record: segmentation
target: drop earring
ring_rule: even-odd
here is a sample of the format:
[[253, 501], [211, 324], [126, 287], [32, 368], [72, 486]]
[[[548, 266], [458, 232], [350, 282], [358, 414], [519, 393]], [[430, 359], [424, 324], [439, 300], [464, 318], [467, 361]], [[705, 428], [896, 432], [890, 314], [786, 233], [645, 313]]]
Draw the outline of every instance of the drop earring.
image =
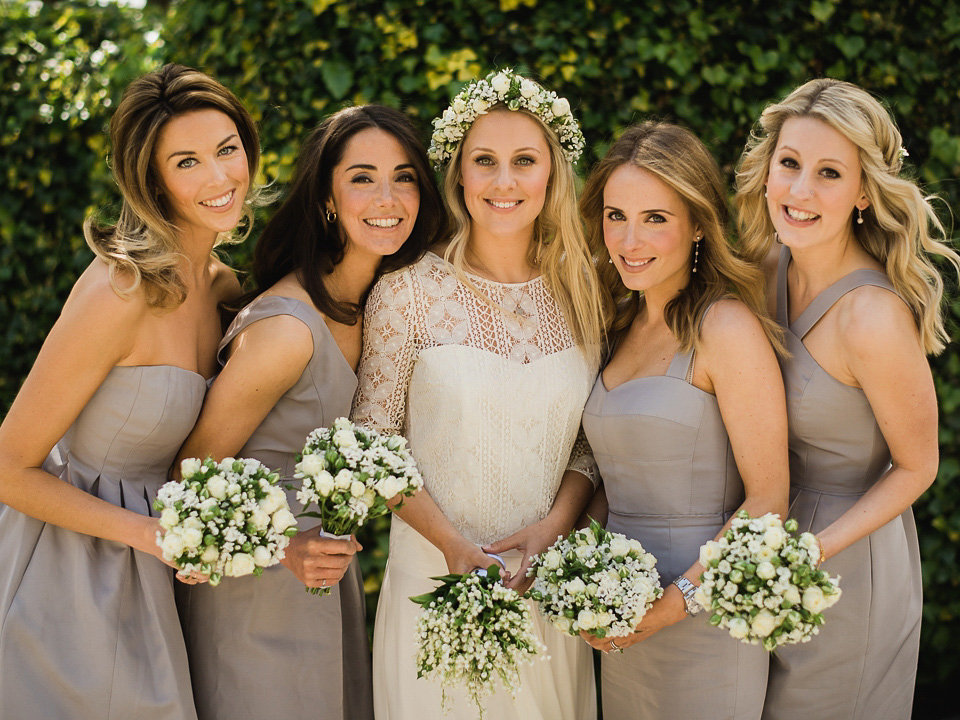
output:
[[864, 222], [863, 217], [863, 213], [861, 208], [856, 208], [858, 209], [858, 213], [857, 224], [862, 225]]
[[702, 237], [695, 237], [694, 245], [695, 253], [692, 270], [693, 274], [697, 272], [697, 268], [699, 251], [699, 245]]

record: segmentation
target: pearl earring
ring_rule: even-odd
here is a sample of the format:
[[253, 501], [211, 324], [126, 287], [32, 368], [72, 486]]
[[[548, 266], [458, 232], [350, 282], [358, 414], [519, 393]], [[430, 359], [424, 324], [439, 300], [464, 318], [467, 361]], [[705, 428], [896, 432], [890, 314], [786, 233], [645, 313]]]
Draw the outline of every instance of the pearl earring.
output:
[[864, 221], [863, 218], [863, 214], [862, 209], [858, 208], [858, 213], [857, 224], [858, 224], [862, 225]]
[[692, 270], [693, 274], [697, 272], [697, 268], [699, 251], [699, 245], [702, 238], [701, 236], [696, 237], [694, 242], [695, 254]]

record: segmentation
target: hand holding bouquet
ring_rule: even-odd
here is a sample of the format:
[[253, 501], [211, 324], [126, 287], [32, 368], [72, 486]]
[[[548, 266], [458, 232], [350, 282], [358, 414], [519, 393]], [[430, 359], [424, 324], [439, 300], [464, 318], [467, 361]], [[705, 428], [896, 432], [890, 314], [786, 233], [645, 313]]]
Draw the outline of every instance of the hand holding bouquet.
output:
[[494, 692], [497, 677], [513, 696], [520, 689], [519, 663], [532, 662], [533, 656], [546, 650], [533, 630], [529, 606], [517, 592], [500, 584], [499, 565], [493, 565], [484, 572], [479, 571], [463, 575], [454, 574], [431, 578], [442, 583], [434, 592], [409, 598], [423, 607], [417, 625], [419, 641], [417, 655], [418, 677], [436, 678], [441, 682], [443, 707], [447, 709], [446, 688], [465, 684], [468, 695], [477, 705], [482, 719], [483, 711], [482, 697]]
[[284, 493], [276, 484], [279, 478], [256, 460], [226, 458], [218, 464], [209, 458], [202, 462], [196, 458], [187, 458], [181, 464], [182, 480], [167, 482], [159, 490], [152, 508], [160, 514], [160, 524], [165, 533], [157, 532], [157, 541], [167, 561], [174, 562], [183, 574], [197, 572], [209, 576], [210, 585], [217, 585], [223, 576], [237, 577], [250, 574], [259, 576], [264, 569], [279, 562], [290, 539], [297, 531], [297, 522], [290, 510]]
[[560, 631], [575, 636], [584, 631], [597, 637], [622, 637], [632, 633], [652, 604], [662, 593], [653, 555], [645, 551], [639, 541], [606, 530], [594, 520], [587, 529], [572, 532], [567, 538], [562, 538], [535, 559], [529, 573], [535, 575], [535, 580], [527, 595], [537, 602], [542, 615]]
[[837, 578], [831, 578], [815, 566], [819, 553], [817, 537], [807, 531], [796, 538], [797, 522], [792, 519], [783, 524], [777, 515], [770, 513], [753, 519], [744, 511], [740, 511], [720, 540], [707, 542], [700, 550], [700, 559], [706, 570], [701, 576], [701, 585], [694, 598], [711, 614], [710, 623], [727, 629], [732, 636], [750, 644], [761, 644], [770, 652], [780, 645], [809, 641], [824, 621], [822, 611], [836, 603], [841, 594]]
[[[307, 438], [294, 476], [303, 480], [296, 496], [305, 509], [302, 515], [321, 519], [323, 533], [348, 537], [371, 519], [391, 512], [388, 501], [396, 497], [404, 498], [413, 495], [424, 483], [403, 437], [396, 435], [385, 436], [375, 430], [359, 427], [343, 417], [335, 419], [332, 428], [317, 428]], [[328, 594], [330, 589], [310, 588], [311, 593]], [[316, 511], [305, 510], [312, 504], [318, 506]]]

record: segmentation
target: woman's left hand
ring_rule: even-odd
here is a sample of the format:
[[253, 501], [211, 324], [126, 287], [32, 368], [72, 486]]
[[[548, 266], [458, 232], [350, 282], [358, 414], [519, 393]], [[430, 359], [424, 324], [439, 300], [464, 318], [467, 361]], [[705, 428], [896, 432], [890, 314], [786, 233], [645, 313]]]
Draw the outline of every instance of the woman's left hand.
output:
[[635, 644], [647, 639], [660, 630], [682, 620], [686, 617], [685, 607], [682, 595], [676, 587], [671, 584], [660, 598], [655, 601], [631, 634], [623, 637], [607, 637], [602, 639], [581, 630], [580, 635], [588, 644], [606, 654], [612, 651], [621, 651]]
[[527, 576], [533, 557], [541, 553], [557, 541], [557, 537], [570, 531], [570, 527], [560, 532], [554, 523], [549, 522], [549, 517], [528, 526], [508, 537], [491, 544], [481, 547], [484, 552], [499, 555], [509, 550], [519, 550], [522, 556], [521, 566], [505, 585], [521, 593], [525, 592], [533, 582], [533, 578]]

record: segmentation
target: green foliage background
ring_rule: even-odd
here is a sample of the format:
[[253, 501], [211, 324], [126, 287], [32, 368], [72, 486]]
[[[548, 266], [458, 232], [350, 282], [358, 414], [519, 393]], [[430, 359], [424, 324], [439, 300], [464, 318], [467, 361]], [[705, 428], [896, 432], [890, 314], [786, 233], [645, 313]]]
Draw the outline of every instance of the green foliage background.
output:
[[[0, 291], [0, 414], [5, 413], [79, 271], [92, 259], [79, 231], [84, 217], [93, 210], [110, 213], [117, 203], [107, 164], [104, 127], [124, 87], [133, 77], [170, 60], [200, 67], [234, 89], [261, 124], [264, 181], [287, 182], [302, 138], [324, 115], [349, 103], [378, 102], [403, 108], [421, 121], [425, 139], [432, 119], [464, 81], [496, 67], [514, 65], [570, 99], [589, 143], [580, 169], [584, 174], [620, 128], [650, 116], [683, 122], [709, 143], [730, 175], [752, 124], [765, 104], [812, 77], [826, 75], [854, 81], [885, 99], [898, 119], [910, 154], [909, 164], [928, 189], [942, 196], [945, 220], [960, 197], [960, 72], [960, 5], [950, 0], [791, 0], [726, 3], [691, 0], [345, 0], [149, 1], [143, 10], [86, 0], [73, 2], [0, 0]], [[924, 565], [925, 599], [919, 698], [960, 675], [960, 656], [953, 650], [960, 641], [960, 485], [960, 352], [955, 344], [933, 362], [941, 408], [941, 469], [936, 484], [916, 505]], [[363, 537], [370, 598], [374, 600], [387, 543], [383, 524]], [[249, 258], [253, 238], [232, 253], [239, 267]], [[953, 291], [952, 316], [960, 318], [960, 303]]]

